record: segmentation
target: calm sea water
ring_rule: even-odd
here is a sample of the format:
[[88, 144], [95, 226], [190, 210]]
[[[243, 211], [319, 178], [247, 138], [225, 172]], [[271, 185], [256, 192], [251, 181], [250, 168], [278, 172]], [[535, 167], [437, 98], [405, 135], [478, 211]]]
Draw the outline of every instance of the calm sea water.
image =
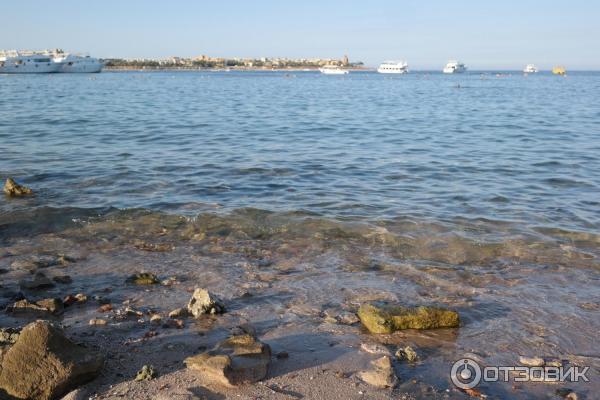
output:
[[[371, 355], [357, 350], [361, 342], [376, 340], [357, 325], [345, 327], [343, 335], [320, 317], [327, 311], [355, 310], [366, 301], [383, 300], [409, 305], [442, 305], [460, 312], [460, 329], [402, 333], [385, 339], [390, 346], [413, 344], [424, 359], [415, 366], [398, 365], [402, 390], [418, 398], [431, 397], [431, 384], [440, 398], [460, 398], [447, 374], [455, 360], [472, 356], [486, 365], [518, 365], [520, 355], [558, 359], [566, 365], [590, 366], [590, 383], [569, 383], [582, 397], [593, 398], [600, 392], [598, 342], [600, 302], [600, 73], [572, 73], [564, 79], [543, 73], [533, 76], [470, 73], [460, 76], [413, 72], [406, 76], [388, 77], [372, 73], [352, 73], [344, 78], [308, 73], [129, 72], [76, 75], [0, 76], [0, 179], [10, 175], [34, 189], [36, 197], [0, 200], [0, 309], [10, 305], [23, 289], [18, 282], [32, 278], [23, 265], [64, 254], [77, 261], [66, 266], [73, 283], [25, 293], [29, 298], [62, 297], [69, 293], [105, 296], [108, 291], [115, 307], [132, 302], [165, 314], [189, 301], [189, 293], [199, 284], [224, 297], [232, 313], [253, 324], [269, 342], [291, 353], [295, 368], [321, 365], [349, 354], [357, 358], [344, 368], [354, 372], [366, 368]], [[480, 386], [492, 398], [528, 399], [554, 397], [557, 385], [500, 383]], [[128, 276], [141, 270], [176, 279], [180, 284], [140, 290], [125, 283]], [[88, 319], [98, 317], [94, 307], [71, 307], [62, 319], [66, 325], [89, 334]], [[132, 337], [143, 337], [147, 326], [137, 323], [128, 331], [110, 330], [109, 353]], [[120, 346], [129, 366], [149, 363], [129, 347]], [[186, 322], [185, 335], [193, 351], [198, 347], [197, 325]], [[231, 320], [219, 318], [203, 339], [208, 344]], [[24, 321], [0, 312], [1, 326], [19, 326]], [[100, 382], [99, 392], [113, 392], [111, 376]], [[62, 266], [43, 268], [45, 274], [64, 273]], [[156, 367], [163, 371], [182, 363], [180, 359]], [[142, 346], [154, 353], [154, 342]], [[122, 370], [122, 363], [106, 370]]]
[[[249, 207], [280, 211], [307, 211], [330, 217], [377, 219], [408, 215], [434, 219], [479, 218], [596, 232], [600, 222], [600, 73], [574, 73], [563, 79], [543, 73], [525, 78], [520, 72], [498, 78], [494, 73], [453, 76], [417, 72], [395, 78], [372, 73], [353, 73], [346, 77], [321, 76], [317, 73], [246, 72], [240, 73], [185, 72], [133, 73], [86, 75], [0, 75], [0, 176], [14, 176], [43, 194], [43, 206], [145, 208], [189, 214], [216, 208], [226, 210]], [[2, 211], [23, 205], [1, 203]]]

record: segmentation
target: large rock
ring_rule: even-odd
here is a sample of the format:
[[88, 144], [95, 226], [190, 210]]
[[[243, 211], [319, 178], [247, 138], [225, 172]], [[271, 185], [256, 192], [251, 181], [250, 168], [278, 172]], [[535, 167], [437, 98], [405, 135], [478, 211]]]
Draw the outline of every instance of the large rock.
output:
[[3, 188], [4, 193], [8, 196], [17, 197], [22, 196], [29, 195], [33, 194], [32, 190], [29, 188], [19, 184], [11, 178], [7, 178], [7, 179]]
[[371, 370], [358, 372], [360, 379], [369, 384], [380, 388], [384, 388], [388, 387], [392, 388], [397, 385], [398, 379], [393, 369], [391, 360], [389, 356], [384, 356], [371, 362], [373, 369]]
[[213, 383], [230, 386], [256, 382], [264, 378], [267, 374], [271, 358], [271, 350], [268, 344], [261, 343], [250, 331], [242, 334], [232, 336], [221, 342], [212, 350], [184, 359], [188, 368], [201, 372], [203, 377]]
[[460, 322], [458, 313], [454, 311], [440, 308], [423, 306], [414, 308], [409, 308], [396, 305], [368, 303], [362, 305], [358, 311], [358, 315], [363, 325], [372, 333], [391, 333], [397, 330], [410, 329], [425, 329], [448, 328], [458, 327]]
[[22, 331], [17, 341], [4, 356], [0, 373], [0, 392], [4, 391], [7, 395], [17, 399], [34, 399], [45, 400], [56, 399], [78, 386], [94, 378], [100, 370], [103, 364], [102, 357], [89, 351], [66, 338], [62, 330], [47, 321], [38, 320], [26, 326]]
[[61, 315], [64, 311], [64, 306], [62, 300], [54, 298], [49, 298], [35, 302], [31, 302], [26, 299], [20, 300], [15, 303], [7, 310], [15, 315], [34, 316], [40, 317], [55, 316]]
[[196, 317], [198, 317], [204, 314], [221, 314], [225, 312], [225, 306], [219, 298], [205, 289], [201, 288], [196, 288], [187, 306], [189, 313]]
[[22, 289], [27, 289], [32, 290], [50, 288], [54, 286], [54, 283], [44, 274], [38, 271], [31, 280], [23, 280], [18, 283]]

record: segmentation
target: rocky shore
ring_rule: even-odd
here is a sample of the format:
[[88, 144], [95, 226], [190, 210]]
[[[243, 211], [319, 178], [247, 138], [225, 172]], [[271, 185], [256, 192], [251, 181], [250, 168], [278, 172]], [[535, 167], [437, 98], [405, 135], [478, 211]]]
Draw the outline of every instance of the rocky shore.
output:
[[[372, 234], [340, 233], [327, 226], [286, 240], [290, 227], [262, 229], [255, 221], [270, 218], [262, 213], [250, 226], [241, 217], [227, 224], [217, 218], [191, 222], [177, 216], [142, 213], [101, 218], [64, 226], [22, 231], [18, 220], [2, 225], [5, 232], [0, 253], [1, 300], [0, 333], [0, 399], [299, 399], [528, 398], [539, 395], [555, 398], [586, 399], [586, 388], [526, 383], [509, 387], [488, 386], [464, 391], [451, 384], [448, 372], [453, 360], [466, 356], [488, 363], [497, 355], [488, 351], [477, 337], [494, 335], [492, 314], [502, 318], [510, 312], [489, 301], [482, 281], [451, 284], [440, 277], [448, 271], [431, 267], [427, 275], [402, 263], [401, 270], [377, 261], [371, 250], [380, 249], [384, 239], [374, 239]], [[570, 354], [549, 358], [554, 346], [548, 327], [531, 328], [530, 321], [512, 316], [512, 323], [531, 329], [547, 329], [537, 337], [548, 339], [526, 346], [517, 341], [511, 357], [522, 365], [561, 365], [596, 362]], [[11, 179], [4, 188], [9, 200], [34, 194]], [[600, 305], [587, 302], [590, 313], [598, 312]], [[446, 256], [453, 263], [459, 253], [451, 250]], [[433, 248], [428, 258], [444, 257]], [[484, 251], [481, 256], [490, 261], [494, 257]], [[474, 256], [463, 248], [463, 257]]]

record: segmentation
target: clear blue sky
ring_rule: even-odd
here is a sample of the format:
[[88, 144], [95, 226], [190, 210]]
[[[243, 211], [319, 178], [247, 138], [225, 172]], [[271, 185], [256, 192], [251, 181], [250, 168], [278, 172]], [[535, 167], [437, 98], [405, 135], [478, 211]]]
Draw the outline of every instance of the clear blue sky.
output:
[[294, 2], [283, 0], [237, 0], [221, 1], [147, 0], [13, 0], [4, 2], [0, 7], [0, 49], [36, 49], [60, 47], [66, 50], [86, 52], [99, 57], [143, 57], [156, 58], [174, 55], [185, 56], [205, 55], [232, 57], [340, 57], [347, 53], [351, 60], [361, 60], [371, 66], [387, 59], [407, 59], [412, 68], [441, 68], [449, 58], [458, 58], [474, 69], [499, 68], [521, 68], [528, 62], [546, 68], [560, 63], [571, 69], [600, 69], [600, 2], [595, 0], [523, 0], [519, 1], [433, 0], [380, 0], [371, 2], [366, 0], [307, 0]]

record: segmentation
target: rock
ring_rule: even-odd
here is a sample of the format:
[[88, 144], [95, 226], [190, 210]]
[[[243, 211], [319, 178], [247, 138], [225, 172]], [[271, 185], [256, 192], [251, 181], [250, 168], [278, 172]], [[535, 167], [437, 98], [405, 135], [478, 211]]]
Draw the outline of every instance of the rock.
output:
[[8, 196], [15, 197], [25, 196], [28, 195], [32, 195], [33, 191], [29, 188], [19, 184], [11, 178], [7, 178], [7, 179], [3, 188], [4, 193]]
[[103, 326], [107, 325], [107, 321], [103, 319], [92, 319], [89, 321], [89, 325], [92, 326]]
[[225, 307], [223, 303], [219, 298], [202, 288], [196, 288], [187, 306], [187, 310], [196, 318], [204, 314], [221, 314], [225, 312]]
[[164, 329], [165, 328], [168, 328], [183, 329], [185, 325], [184, 321], [181, 319], [170, 319], [165, 322], [167, 323], [163, 324]]
[[254, 335], [248, 334], [233, 335], [219, 343], [214, 349], [185, 359], [186, 367], [200, 372], [204, 378], [214, 383], [231, 386], [257, 382], [264, 378], [267, 374], [271, 358], [271, 350], [268, 344], [261, 343]]
[[135, 381], [144, 381], [144, 380], [148, 381], [154, 379], [157, 375], [155, 370], [154, 370], [153, 366], [149, 365], [144, 365], [140, 371], [138, 371], [136, 376]]
[[425, 329], [448, 328], [458, 327], [460, 322], [458, 313], [453, 311], [440, 308], [423, 306], [414, 308], [409, 308], [395, 305], [367, 303], [361, 306], [358, 312], [358, 316], [362, 324], [372, 333], [391, 333], [397, 330], [410, 329]]
[[79, 293], [75, 295], [68, 295], [63, 299], [63, 303], [65, 307], [68, 307], [74, 304], [79, 304], [84, 303], [87, 301], [87, 297], [85, 294]]
[[373, 369], [368, 371], [363, 371], [358, 374], [359, 378], [370, 385], [385, 389], [386, 387], [393, 388], [398, 383], [398, 379], [393, 369], [390, 357], [388, 356], [384, 356], [371, 362]]
[[69, 284], [73, 282], [71, 277], [68, 275], [58, 275], [60, 276], [55, 276], [51, 279], [55, 282], [61, 284]]
[[382, 355], [391, 356], [391, 353], [388, 348], [382, 345], [374, 343], [362, 343], [360, 347], [361, 350], [372, 354], [378, 354]]
[[183, 308], [178, 308], [169, 312], [168, 317], [172, 319], [187, 317], [189, 314], [188, 310], [189, 309], [181, 307]]
[[134, 245], [136, 248], [144, 251], [153, 252], [168, 252], [173, 250], [173, 246], [169, 244], [159, 243], [136, 242]]
[[53, 282], [41, 272], [37, 272], [32, 280], [29, 281], [23, 280], [19, 282], [20, 287], [23, 289], [35, 290], [39, 289], [50, 288], [54, 286]]
[[109, 312], [113, 310], [113, 308], [112, 304], [108, 303], [110, 304], [104, 304], [99, 307], [97, 311], [100, 313], [105, 313]]
[[158, 314], [153, 314], [152, 316], [151, 314], [150, 321], [151, 323], [160, 324], [162, 320], [162, 317]]
[[276, 354], [276, 358], [282, 360], [280, 359], [285, 359], [289, 358], [289, 353], [285, 351], [281, 351]]
[[46, 316], [51, 315], [61, 315], [64, 311], [64, 307], [62, 302], [60, 299], [50, 298], [35, 302], [31, 302], [26, 299], [20, 300], [16, 302], [10, 307], [8, 311], [16, 315]]
[[539, 357], [530, 357], [520, 356], [519, 359], [519, 363], [525, 366], [532, 367], [540, 367], [544, 366], [545, 363], [543, 358]]
[[99, 372], [104, 362], [100, 355], [94, 354], [65, 337], [63, 331], [49, 322], [40, 320], [27, 325], [22, 331], [17, 341], [4, 356], [0, 373], [0, 389], [5, 391], [7, 395], [19, 399], [37, 399], [42, 400], [55, 399], [67, 393], [78, 386], [94, 378]]
[[360, 321], [356, 314], [351, 312], [344, 311], [339, 314], [337, 318], [340, 324], [348, 325], [352, 325]]
[[403, 348], [400, 348], [396, 351], [395, 355], [398, 360], [405, 360], [412, 363], [412, 362], [416, 362], [419, 358], [417, 353], [412, 347], [408, 346], [407, 346]]
[[45, 268], [59, 264], [60, 260], [56, 257], [52, 256], [32, 256], [28, 258], [20, 259], [16, 260], [11, 263], [11, 268], [16, 269], [32, 271], [38, 268]]
[[0, 346], [10, 345], [14, 344], [17, 340], [20, 334], [20, 329], [14, 328], [0, 328]]
[[155, 274], [143, 272], [142, 273], [138, 273], [131, 276], [127, 279], [127, 283], [129, 283], [139, 285], [151, 285], [161, 283]]

